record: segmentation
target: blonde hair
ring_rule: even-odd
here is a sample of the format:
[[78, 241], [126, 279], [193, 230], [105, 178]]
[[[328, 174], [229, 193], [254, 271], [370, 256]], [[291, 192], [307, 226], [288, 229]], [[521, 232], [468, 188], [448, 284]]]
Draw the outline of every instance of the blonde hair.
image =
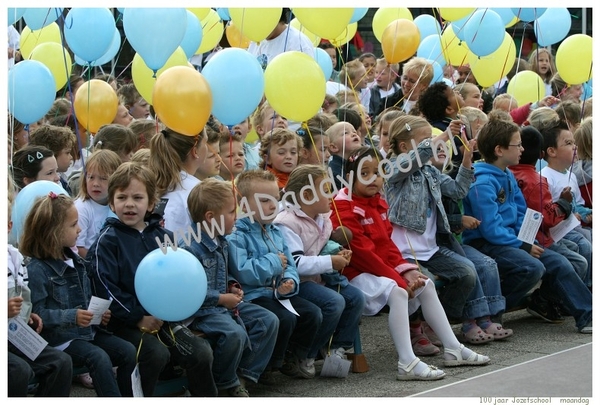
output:
[[204, 129], [200, 135], [194, 136], [183, 135], [168, 128], [166, 128], [151, 139], [150, 146], [151, 153], [148, 162], [148, 166], [152, 172], [156, 175], [156, 183], [158, 194], [161, 196], [170, 191], [174, 190], [181, 185], [181, 178], [180, 173], [188, 156], [191, 151], [201, 141], [200, 137], [204, 137]]
[[474, 89], [480, 92], [480, 89], [474, 84], [470, 82], [464, 82], [457, 85], [456, 85], [454, 89], [459, 91], [460, 94], [463, 98], [464, 99], [469, 91]]
[[263, 127], [262, 126], [263, 121], [267, 118], [267, 111], [270, 109], [274, 111], [274, 110], [266, 100], [257, 108], [257, 109], [251, 118], [252, 125], [255, 129], [259, 126]]
[[583, 107], [582, 120], [584, 119], [592, 116], [593, 109], [593, 105], [592, 101], [593, 97], [591, 97], [584, 101], [583, 102]]
[[[108, 178], [114, 173], [121, 164], [121, 158], [114, 152], [110, 150], [99, 150], [92, 153], [86, 162], [85, 174], [86, 174], [94, 169], [103, 174]], [[87, 187], [86, 175], [82, 175], [80, 178], [79, 194], [76, 196], [84, 201], [90, 199], [91, 199]]]
[[159, 197], [156, 192], [156, 179], [153, 172], [148, 168], [138, 163], [132, 162], [125, 162], [119, 166], [117, 170], [110, 176], [108, 187], [108, 201], [114, 205], [114, 198], [117, 191], [126, 189], [130, 184], [132, 179], [135, 179], [144, 184], [148, 197], [148, 204], [150, 206], [158, 201]]
[[135, 119], [127, 126], [133, 133], [136, 136], [138, 144], [137, 145], [137, 149], [149, 148], [149, 144], [152, 138], [160, 131], [165, 128], [162, 123], [158, 123], [152, 120], [144, 119]]
[[380, 58], [378, 59], [377, 60], [376, 65], [378, 65], [381, 67], [388, 67], [394, 72], [397, 74], [398, 74], [399, 70], [399, 65], [398, 63], [388, 64], [387, 60], [384, 58]]
[[25, 256], [32, 257], [43, 260], [50, 259], [63, 259], [63, 254], [62, 237], [65, 231], [64, 226], [67, 212], [74, 204], [71, 198], [63, 194], [48, 196], [47, 195], [37, 199], [30, 210], [25, 220], [23, 231], [19, 245], [20, 252]]
[[288, 129], [275, 128], [272, 132], [263, 136], [260, 147], [259, 151], [259, 155], [261, 159], [259, 165], [262, 167], [266, 167], [266, 157], [269, 156], [271, 147], [276, 145], [281, 146], [292, 140], [296, 141], [298, 151], [303, 148], [303, 140], [295, 133]]
[[208, 211], [219, 212], [223, 209], [224, 203], [227, 199], [234, 196], [232, 183], [229, 181], [218, 180], [214, 178], [207, 178], [193, 188], [188, 196], [187, 201], [189, 212], [193, 223], [201, 223], [205, 221], [205, 215]]
[[253, 186], [258, 182], [273, 182], [277, 183], [277, 179], [273, 173], [262, 169], [255, 169], [244, 171], [239, 174], [235, 181], [236, 190], [238, 191], [238, 200], [243, 197], [251, 197], [254, 193]]
[[310, 183], [311, 177], [315, 183], [317, 179], [326, 177], [327, 173], [323, 166], [319, 165], [307, 164], [296, 167], [290, 174], [285, 189], [286, 193], [290, 192], [292, 195], [288, 194], [286, 197], [286, 201], [293, 203], [293, 196], [299, 199], [302, 188]]
[[77, 138], [73, 132], [69, 127], [61, 126], [57, 126], [46, 124], [42, 124], [32, 131], [29, 138], [29, 145], [43, 146], [51, 150], [56, 157], [65, 149], [72, 149], [77, 142]]
[[341, 68], [339, 74], [341, 84], [353, 89], [362, 78], [363, 77], [356, 77], [358, 73], [361, 69], [364, 69], [364, 65], [359, 60], [355, 59], [344, 64]]
[[337, 118], [333, 120], [334, 115], [332, 114], [318, 113], [309, 119], [306, 123], [308, 127], [314, 128], [318, 128], [324, 132], [332, 126], [336, 121], [337, 123]]
[[575, 143], [577, 147], [577, 155], [580, 160], [592, 160], [592, 140], [593, 136], [592, 123], [592, 116], [584, 119], [579, 127], [574, 133], [574, 137]]
[[339, 106], [340, 105], [352, 102], [357, 103], [361, 102], [360, 101], [356, 93], [351, 90], [342, 90], [335, 94], [335, 96], [338, 101]]
[[518, 107], [518, 105], [517, 101], [512, 95], [505, 93], [504, 93], [495, 97], [493, 101], [492, 109], [499, 109], [499, 104], [502, 104], [507, 102], [509, 103], [509, 107], [511, 106]]
[[148, 165], [148, 161], [151, 153], [149, 148], [141, 148], [143, 149], [138, 149], [133, 155], [130, 161], [133, 162], [146, 166]]
[[55, 117], [62, 115], [69, 115], [72, 111], [72, 102], [65, 98], [57, 98], [53, 103], [49, 111], [45, 115], [45, 120], [48, 121]]
[[124, 104], [128, 110], [132, 108], [134, 104], [141, 100], [142, 98], [141, 94], [138, 91], [133, 83], [129, 83], [120, 87], [117, 91], [117, 95], [119, 99], [120, 103]]
[[542, 130], [554, 127], [559, 123], [560, 119], [556, 111], [549, 107], [541, 107], [532, 111], [529, 115], [527, 119], [528, 123], [539, 131], [541, 132]]
[[571, 127], [576, 127], [580, 124], [581, 120], [581, 116], [582, 108], [580, 103], [571, 100], [567, 100], [559, 103], [555, 110], [557, 113], [560, 120], [565, 122]]
[[513, 120], [511, 116], [507, 111], [500, 109], [493, 109], [488, 113], [487, 118], [488, 116], [488, 121], [493, 120], [503, 120], [509, 122], [513, 122]]
[[474, 107], [467, 106], [462, 108], [461, 109], [461, 115], [465, 116], [467, 120], [471, 123], [472, 123], [478, 119], [484, 123], [488, 121], [488, 117], [484, 112], [479, 109]]
[[404, 64], [403, 69], [403, 74], [412, 73], [419, 74], [418, 84], [424, 84], [427, 86], [431, 83], [434, 74], [433, 65], [424, 58], [420, 57], [414, 57]]
[[96, 151], [102, 149], [108, 149], [120, 154], [128, 154], [137, 149], [138, 144], [138, 140], [131, 129], [125, 126], [118, 124], [109, 124], [101, 127], [94, 137], [93, 150]]
[[[555, 65], [554, 58], [550, 50], [542, 47], [539, 47], [530, 54], [528, 62], [529, 62], [531, 66], [531, 70], [535, 72], [542, 77], [544, 83], [549, 83], [553, 76], [556, 71], [556, 67]], [[538, 61], [539, 59], [539, 55], [544, 53], [547, 54], [550, 63], [550, 67], [546, 73], [542, 75], [539, 71]]]
[[389, 138], [390, 150], [396, 155], [400, 155], [401, 152], [400, 147], [400, 142], [409, 142], [414, 137], [414, 131], [426, 127], [430, 127], [429, 123], [424, 118], [410, 115], [404, 115], [393, 120], [390, 125], [388, 133], [389, 133]]
[[377, 134], [381, 136], [381, 128], [384, 122], [390, 122], [399, 117], [406, 115], [406, 113], [396, 107], [390, 107], [378, 115], [375, 125]]

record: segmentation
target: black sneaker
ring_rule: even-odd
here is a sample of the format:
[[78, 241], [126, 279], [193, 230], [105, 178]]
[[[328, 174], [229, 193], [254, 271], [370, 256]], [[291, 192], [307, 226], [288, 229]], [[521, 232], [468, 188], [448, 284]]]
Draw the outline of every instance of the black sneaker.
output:
[[283, 374], [288, 376], [293, 377], [297, 376], [299, 372], [298, 360], [295, 355], [288, 352], [285, 357], [282, 367], [278, 370]]
[[527, 308], [527, 312], [532, 315], [541, 319], [547, 322], [556, 324], [564, 322], [565, 319], [558, 311], [555, 304], [548, 301], [544, 300], [539, 297], [533, 297], [529, 304]]

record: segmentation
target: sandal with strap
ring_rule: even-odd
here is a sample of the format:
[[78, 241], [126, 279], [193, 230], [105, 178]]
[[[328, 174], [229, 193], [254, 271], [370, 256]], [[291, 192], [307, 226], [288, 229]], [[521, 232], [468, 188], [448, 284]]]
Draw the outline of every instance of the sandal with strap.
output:
[[501, 340], [509, 337], [513, 335], [513, 330], [511, 329], [505, 329], [501, 324], [497, 323], [492, 323], [485, 329], [483, 329], [484, 332], [488, 334], [492, 335], [494, 340]]
[[478, 326], [474, 326], [467, 332], [462, 332], [458, 337], [460, 342], [465, 343], [476, 345], [489, 343], [494, 340], [494, 336], [485, 332]]
[[[463, 350], [465, 350], [465, 346], [461, 344], [458, 349], [444, 348], [444, 366], [451, 367], [467, 365], [477, 366], [482, 365], [489, 363], [490, 359], [488, 356], [481, 355], [475, 352], [471, 351], [471, 354], [466, 358], [463, 357]], [[447, 354], [454, 357], [450, 359], [445, 357]]]
[[428, 365], [424, 363], [427, 366], [421, 373], [417, 374], [414, 371], [415, 366], [420, 362], [420, 358], [415, 358], [410, 364], [406, 365], [398, 362], [398, 373], [396, 377], [397, 380], [406, 381], [414, 380], [423, 381], [429, 381], [442, 379], [446, 375], [444, 371], [439, 369], [434, 366]]

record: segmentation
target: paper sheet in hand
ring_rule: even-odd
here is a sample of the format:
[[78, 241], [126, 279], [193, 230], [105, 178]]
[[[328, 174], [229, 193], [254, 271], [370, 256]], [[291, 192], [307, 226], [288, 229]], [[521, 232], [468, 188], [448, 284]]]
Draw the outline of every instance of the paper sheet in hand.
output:
[[18, 316], [8, 320], [8, 340], [32, 361], [34, 361], [45, 347], [49, 344], [37, 333], [33, 329], [29, 327], [23, 319]]
[[289, 299], [284, 299], [282, 300], [278, 300], [288, 311], [296, 315], [296, 316], [300, 316], [294, 308], [292, 304]]
[[556, 242], [560, 241], [566, 234], [575, 228], [580, 225], [580, 221], [574, 215], [570, 215], [568, 218], [562, 221], [557, 225], [553, 227], [549, 230], [553, 240]]
[[537, 233], [543, 218], [542, 214], [540, 212], [527, 208], [527, 210], [517, 238], [522, 241], [531, 244], [533, 244]]
[[99, 325], [102, 319], [102, 315], [107, 311], [112, 301], [93, 296], [92, 295], [88, 309], [88, 310], [94, 314], [92, 319], [89, 325]]

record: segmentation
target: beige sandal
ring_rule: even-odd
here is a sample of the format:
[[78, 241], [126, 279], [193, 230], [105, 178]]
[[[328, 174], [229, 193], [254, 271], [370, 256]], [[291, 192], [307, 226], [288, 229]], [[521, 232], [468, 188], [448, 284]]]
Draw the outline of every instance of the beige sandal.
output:
[[446, 375], [444, 371], [436, 368], [435, 366], [427, 365], [426, 363], [427, 368], [422, 371], [421, 373], [417, 374], [413, 371], [416, 365], [420, 362], [420, 358], [415, 358], [410, 364], [406, 365], [398, 362], [398, 373], [396, 379], [403, 381], [415, 380], [422, 381], [427, 381], [438, 380], [442, 378]]
[[[488, 356], [481, 355], [473, 351], [471, 353], [467, 358], [464, 358], [462, 353], [465, 348], [464, 345], [461, 344], [458, 349], [444, 348], [444, 366], [451, 367], [467, 365], [477, 366], [482, 365], [489, 363], [490, 359]], [[446, 354], [453, 356], [455, 358], [451, 359], [446, 358]]]

